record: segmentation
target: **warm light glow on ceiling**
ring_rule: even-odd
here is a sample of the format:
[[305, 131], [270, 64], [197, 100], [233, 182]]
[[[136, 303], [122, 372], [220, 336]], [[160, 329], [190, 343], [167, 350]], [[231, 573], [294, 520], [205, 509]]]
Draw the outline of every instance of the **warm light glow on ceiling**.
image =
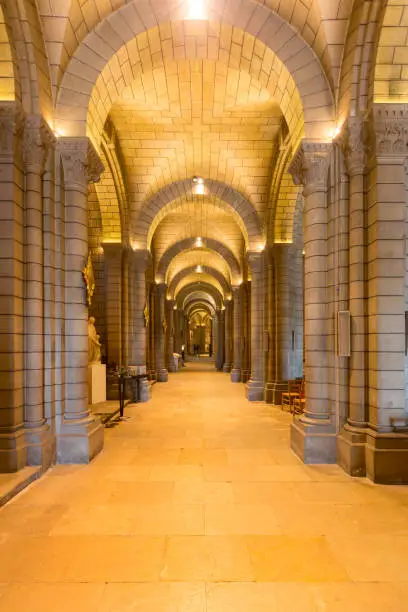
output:
[[199, 248], [203, 247], [203, 242], [201, 237], [197, 237], [195, 244], [195, 247]]
[[196, 270], [197, 273], [201, 273], [203, 272], [202, 267], [201, 265], [197, 265]]
[[187, 0], [188, 10], [186, 20], [205, 20], [208, 18], [206, 8], [206, 0]]

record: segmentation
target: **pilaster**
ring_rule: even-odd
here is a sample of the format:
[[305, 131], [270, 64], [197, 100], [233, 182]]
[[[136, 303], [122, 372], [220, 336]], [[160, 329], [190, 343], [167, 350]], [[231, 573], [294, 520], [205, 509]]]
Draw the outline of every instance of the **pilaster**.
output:
[[165, 283], [156, 284], [156, 308], [155, 331], [155, 338], [157, 378], [157, 382], [168, 382], [168, 372], [165, 366], [165, 335], [167, 327], [165, 304], [167, 292], [167, 286]]
[[24, 426], [24, 403], [23, 388], [24, 354], [23, 314], [24, 292], [23, 280], [24, 274], [21, 246], [24, 242], [24, 211], [23, 190], [24, 180], [21, 159], [21, 140], [24, 124], [24, 116], [17, 102], [0, 102], [0, 180], [1, 184], [0, 197], [0, 264], [2, 280], [0, 284], [0, 312], [1, 332], [0, 355], [2, 366], [2, 384], [0, 390], [0, 472], [13, 472], [23, 468], [26, 464], [27, 456]]
[[44, 212], [43, 176], [49, 152], [55, 143], [55, 137], [40, 115], [30, 115], [25, 120], [23, 144], [22, 149], [25, 175], [24, 218], [25, 233], [24, 242], [24, 285], [25, 289], [24, 310], [24, 348], [25, 356], [24, 379], [24, 422], [26, 437], [28, 465], [39, 465], [46, 470], [55, 458], [55, 442], [45, 417], [45, 390], [44, 337], [45, 333], [44, 318]]
[[263, 345], [263, 305], [264, 267], [264, 252], [250, 252], [247, 256], [248, 262], [251, 272], [251, 304], [250, 308], [251, 334], [251, 373], [250, 378], [246, 386], [246, 396], [249, 401], [263, 401], [264, 397]]

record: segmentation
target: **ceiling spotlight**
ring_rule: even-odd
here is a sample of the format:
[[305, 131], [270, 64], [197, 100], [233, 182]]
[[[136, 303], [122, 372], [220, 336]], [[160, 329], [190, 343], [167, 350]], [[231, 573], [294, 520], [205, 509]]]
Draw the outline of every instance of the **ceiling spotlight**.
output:
[[197, 265], [196, 270], [197, 273], [202, 273], [203, 271], [201, 265]]
[[195, 242], [195, 246], [199, 248], [203, 246], [202, 238], [201, 237], [197, 237], [196, 241]]

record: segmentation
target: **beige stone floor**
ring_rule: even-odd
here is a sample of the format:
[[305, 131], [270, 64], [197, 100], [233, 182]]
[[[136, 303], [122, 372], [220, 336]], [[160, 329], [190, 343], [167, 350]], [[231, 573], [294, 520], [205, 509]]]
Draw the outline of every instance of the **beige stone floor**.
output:
[[89, 467], [58, 466], [0, 510], [0, 611], [113, 612], [301, 612], [408, 611], [408, 487], [381, 487], [364, 480], [352, 480], [335, 466], [303, 466], [289, 449], [289, 416], [276, 407], [246, 403], [243, 386], [230, 384], [228, 376], [199, 363], [171, 376], [168, 385], [155, 385], [152, 402], [127, 408], [129, 419], [106, 432], [105, 450]]

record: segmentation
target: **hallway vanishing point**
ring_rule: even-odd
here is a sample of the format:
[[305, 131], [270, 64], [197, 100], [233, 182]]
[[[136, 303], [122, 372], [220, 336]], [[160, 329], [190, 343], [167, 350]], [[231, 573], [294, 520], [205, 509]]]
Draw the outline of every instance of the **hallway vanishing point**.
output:
[[106, 430], [105, 450], [87, 466], [57, 466], [0, 510], [0, 611], [114, 612], [303, 612], [406, 611], [408, 598], [406, 563], [408, 552], [408, 487], [378, 486], [365, 479], [352, 479], [337, 466], [306, 466], [289, 450], [289, 416], [275, 406], [245, 401], [243, 386], [231, 384], [227, 374], [213, 372], [213, 365], [198, 360], [170, 379], [168, 385], [158, 385], [150, 402], [127, 407], [125, 420], [118, 426]]

